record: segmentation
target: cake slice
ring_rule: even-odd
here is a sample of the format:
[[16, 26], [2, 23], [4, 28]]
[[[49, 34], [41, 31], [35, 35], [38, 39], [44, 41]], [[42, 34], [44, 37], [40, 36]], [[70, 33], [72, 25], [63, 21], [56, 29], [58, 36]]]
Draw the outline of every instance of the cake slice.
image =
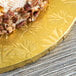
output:
[[4, 34], [8, 34], [13, 32], [15, 29], [19, 29], [20, 28], [26, 24], [31, 23], [29, 22], [35, 21], [39, 14], [42, 9], [43, 11], [43, 9], [46, 5], [47, 4], [47, 0], [0, 0], [0, 35]]

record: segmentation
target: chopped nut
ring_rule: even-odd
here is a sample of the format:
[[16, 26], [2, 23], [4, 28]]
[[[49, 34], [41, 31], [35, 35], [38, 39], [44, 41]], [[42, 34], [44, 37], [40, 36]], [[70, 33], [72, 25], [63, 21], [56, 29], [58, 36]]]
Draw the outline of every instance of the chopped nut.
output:
[[14, 12], [10, 10], [8, 12], [9, 16], [14, 16]]
[[13, 30], [15, 30], [16, 24], [13, 24], [11, 25]]
[[13, 30], [12, 29], [12, 28], [13, 27], [8, 27], [7, 30], [10, 34]]
[[14, 11], [18, 12], [22, 9], [20, 8], [18, 8]]
[[27, 18], [31, 17], [30, 16], [30, 13], [26, 13], [23, 18], [27, 20]]
[[31, 10], [31, 6], [27, 3], [26, 5], [25, 3], [24, 9], [28, 11]]
[[0, 31], [4, 30], [3, 26], [0, 24]]
[[15, 23], [17, 22], [18, 18], [16, 15], [12, 17], [12, 22]]
[[4, 29], [6, 30], [8, 26], [7, 24], [3, 24]]
[[36, 6], [38, 4], [38, 0], [33, 0], [31, 6]]
[[26, 21], [21, 21], [23, 22], [18, 23], [16, 26], [17, 29], [25, 25]]
[[9, 17], [8, 14], [5, 14], [1, 17], [3, 17], [3, 23], [7, 23], [8, 25], [9, 21]]
[[22, 15], [26, 14], [28, 12], [24, 10], [24, 8], [23, 8], [21, 9], [20, 9], [19, 13]]
[[0, 25], [2, 22], [2, 17], [0, 15]]

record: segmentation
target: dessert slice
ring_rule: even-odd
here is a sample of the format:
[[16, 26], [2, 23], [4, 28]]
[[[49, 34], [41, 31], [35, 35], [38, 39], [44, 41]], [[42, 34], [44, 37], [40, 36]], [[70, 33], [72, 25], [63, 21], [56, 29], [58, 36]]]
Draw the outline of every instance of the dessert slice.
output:
[[8, 34], [13, 32], [15, 29], [19, 29], [20, 28], [26, 24], [36, 20], [36, 19], [38, 16], [41, 10], [46, 6], [47, 2], [47, 0], [0, 0], [0, 35], [4, 34]]

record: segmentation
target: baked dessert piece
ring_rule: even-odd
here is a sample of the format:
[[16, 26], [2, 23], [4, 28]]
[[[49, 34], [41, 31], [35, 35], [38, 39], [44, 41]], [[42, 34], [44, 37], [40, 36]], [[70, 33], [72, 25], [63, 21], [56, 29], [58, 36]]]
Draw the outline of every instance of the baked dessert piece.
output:
[[35, 21], [39, 14], [42, 9], [46, 6], [47, 2], [47, 0], [0, 0], [0, 35], [4, 34], [8, 34], [11, 33], [16, 29], [20, 28], [26, 24], [31, 23], [29, 22]]

